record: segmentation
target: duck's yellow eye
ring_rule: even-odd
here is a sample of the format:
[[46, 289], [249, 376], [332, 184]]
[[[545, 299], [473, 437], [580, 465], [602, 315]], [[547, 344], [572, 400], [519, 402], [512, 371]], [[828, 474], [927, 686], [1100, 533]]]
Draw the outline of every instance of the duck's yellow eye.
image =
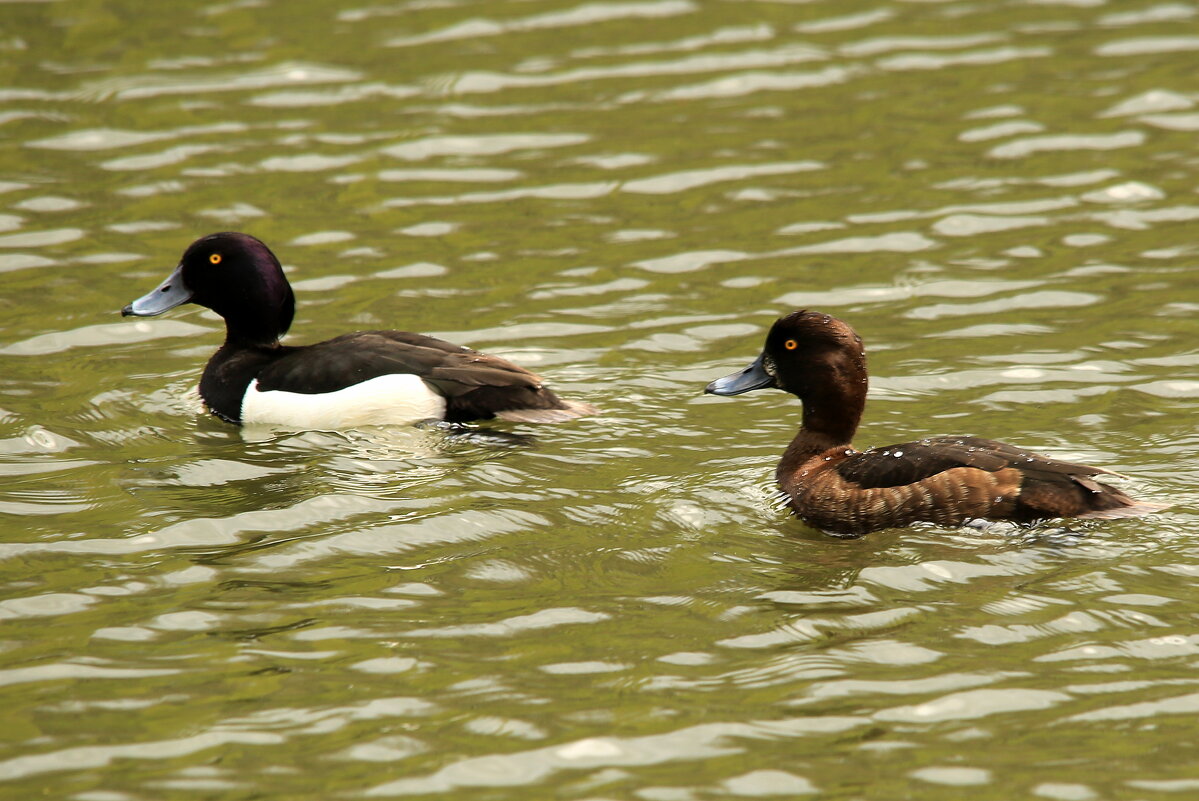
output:
[[794, 339], [789, 339], [784, 342], [784, 347], [788, 350], [795, 350], [798, 346], [798, 342]]
[[221, 263], [222, 259], [221, 254], [217, 253], [212, 253], [209, 258], [209, 262], [215, 265]]

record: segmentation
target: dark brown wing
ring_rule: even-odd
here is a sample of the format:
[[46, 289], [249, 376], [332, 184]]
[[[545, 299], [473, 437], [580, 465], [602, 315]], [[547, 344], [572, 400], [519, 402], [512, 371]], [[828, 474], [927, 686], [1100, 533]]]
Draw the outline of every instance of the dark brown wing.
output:
[[941, 436], [869, 450], [855, 455], [837, 465], [836, 470], [844, 479], [864, 488], [888, 487], [914, 483], [956, 467], [971, 467], [990, 472], [995, 472], [1011, 466], [1028, 475], [1069, 476], [1080, 483], [1087, 482], [1085, 477], [1112, 473], [1106, 469], [1056, 460], [1002, 442], [967, 436]]
[[314, 394], [332, 392], [387, 374], [409, 374], [419, 377], [447, 398], [446, 419], [454, 422], [499, 417], [530, 422], [552, 422], [595, 412], [591, 406], [562, 400], [542, 385], [539, 376], [506, 360], [428, 336], [407, 332], [387, 330], [352, 333], [309, 346], [292, 349], [257, 373], [258, 389]]
[[540, 377], [507, 361], [424, 335], [395, 331], [367, 331], [345, 335], [306, 347], [296, 348], [258, 373], [259, 389], [315, 394], [336, 391], [370, 379], [389, 374], [412, 374], [424, 379], [450, 398], [482, 386], [534, 389], [540, 386]]
[[1120, 475], [1102, 468], [1056, 460], [1005, 443], [965, 436], [946, 436], [878, 448], [848, 457], [832, 469], [843, 482], [842, 489], [848, 497], [879, 498], [880, 506], [872, 510], [873, 518], [863, 509], [849, 525], [852, 530], [924, 520], [953, 524], [974, 517], [1029, 522], [1042, 519], [1072, 517], [1123, 517], [1150, 513], [1164, 507], [1157, 504], [1139, 502], [1117, 489], [1091, 478], [1101, 474]]

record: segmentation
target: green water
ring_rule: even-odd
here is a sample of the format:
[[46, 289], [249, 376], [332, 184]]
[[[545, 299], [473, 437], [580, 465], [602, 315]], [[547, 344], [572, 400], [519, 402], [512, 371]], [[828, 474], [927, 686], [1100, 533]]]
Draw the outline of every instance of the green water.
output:
[[[1199, 618], [1195, 415], [1199, 402], [1197, 6], [1162, 2], [642, 2], [146, 3], [65, 0], [0, 6], [0, 797], [89, 800], [377, 797], [681, 801], [748, 797], [1125, 800], [1192, 797], [1199, 788]], [[510, 358], [541, 373], [561, 394], [601, 406], [604, 415], [548, 428], [493, 423], [459, 431], [243, 432], [204, 414], [193, 391], [202, 365], [220, 341], [220, 319], [190, 305], [156, 320], [121, 320], [117, 310], [164, 278], [192, 238], [216, 230], [247, 230], [274, 246], [297, 289], [293, 344], [376, 326], [427, 332]], [[914, 527], [838, 542], [774, 508], [772, 468], [798, 422], [799, 404], [778, 392], [713, 399], [702, 386], [750, 361], [774, 316], [801, 305], [844, 316], [867, 341], [873, 382], [859, 447], [949, 432], [988, 436], [1127, 473], [1126, 490], [1174, 508], [1150, 519], [979, 531]]]

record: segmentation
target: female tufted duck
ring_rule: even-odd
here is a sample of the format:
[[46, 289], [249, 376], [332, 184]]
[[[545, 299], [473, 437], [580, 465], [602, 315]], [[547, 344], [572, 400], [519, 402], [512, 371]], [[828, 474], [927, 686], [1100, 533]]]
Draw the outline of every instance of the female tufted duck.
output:
[[154, 290], [125, 307], [121, 315], [155, 316], [189, 301], [210, 308], [226, 320], [226, 343], [210, 358], [200, 381], [200, 395], [213, 413], [232, 423], [270, 423], [299, 428], [338, 429], [380, 424], [391, 425], [438, 418], [453, 422], [492, 418], [529, 423], [557, 422], [597, 412], [588, 404], [562, 399], [545, 387], [536, 375], [505, 360], [427, 336], [391, 330], [356, 332], [304, 347], [283, 346], [277, 342], [290, 326], [294, 311], [294, 294], [275, 255], [259, 240], [243, 233], [217, 233], [198, 239], [188, 247], [175, 271]]
[[807, 523], [838, 536], [857, 537], [874, 530], [925, 521], [953, 527], [977, 518], [1025, 523], [1048, 518], [1113, 518], [1137, 516], [1163, 509], [1164, 505], [1140, 502], [1091, 477], [1101, 474], [1120, 475], [1106, 469], [1057, 461], [1001, 442], [965, 436], [941, 436], [859, 452], [850, 446], [865, 404], [868, 382], [863, 342], [846, 323], [823, 313], [799, 310], [776, 321], [767, 336], [763, 352], [747, 369], [708, 384], [706, 393], [729, 396], [772, 386], [798, 395], [803, 405], [802, 425], [777, 466], [776, 479], [794, 512]]

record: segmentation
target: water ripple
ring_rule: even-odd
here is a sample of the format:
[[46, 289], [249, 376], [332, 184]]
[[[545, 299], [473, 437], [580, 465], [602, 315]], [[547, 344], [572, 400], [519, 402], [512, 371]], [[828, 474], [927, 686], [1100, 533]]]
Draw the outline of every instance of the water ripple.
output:
[[696, 10], [696, 6], [687, 0], [648, 0], [647, 2], [589, 3], [564, 11], [556, 11], [515, 18], [500, 22], [486, 18], [476, 18], [421, 35], [392, 38], [385, 43], [390, 47], [409, 47], [465, 39], [473, 40], [512, 32], [531, 31], [590, 25], [614, 20], [667, 18], [690, 13]]
[[[156, 14], [113, 16], [84, 4], [9, 3], [0, 49], [13, 77], [0, 90], [0, 201], [0, 476], [0, 659], [8, 731], [0, 778], [13, 797], [312, 796], [316, 786], [348, 795], [688, 799], [733, 796], [991, 795], [1081, 800], [1191, 790], [1185, 767], [1150, 757], [1175, 750], [1195, 705], [1196, 605], [1199, 359], [1194, 352], [1195, 168], [1194, 5], [1077, 2], [995, 4], [544, 0], [535, 4], [391, 1], [333, 4], [283, 16], [253, 1], [200, 5], [165, 26]], [[293, 345], [364, 327], [418, 330], [513, 359], [604, 414], [552, 427], [502, 423], [333, 432], [230, 427], [203, 411], [195, 383], [221, 339], [219, 318], [187, 307], [155, 320], [119, 322], [119, 307], [153, 287], [189, 240], [216, 228], [246, 228], [275, 246], [298, 293]], [[1171, 508], [1143, 519], [946, 528], [925, 524], [839, 541], [806, 526], [782, 509], [772, 473], [801, 416], [800, 403], [776, 390], [718, 399], [702, 388], [756, 356], [770, 322], [796, 306], [842, 314], [865, 338], [873, 377], [859, 446], [962, 431], [1120, 470], [1113, 483]]]

